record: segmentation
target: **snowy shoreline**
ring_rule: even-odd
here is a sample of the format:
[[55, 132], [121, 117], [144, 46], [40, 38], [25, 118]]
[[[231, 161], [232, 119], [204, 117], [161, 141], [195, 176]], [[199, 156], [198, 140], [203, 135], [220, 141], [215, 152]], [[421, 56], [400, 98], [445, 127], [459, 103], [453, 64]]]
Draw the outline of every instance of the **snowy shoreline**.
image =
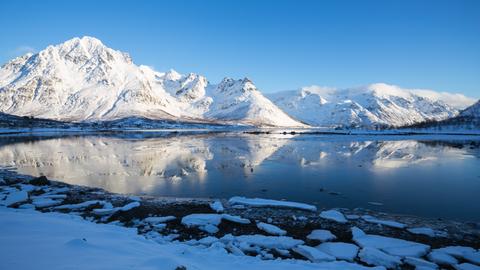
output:
[[[42, 212], [60, 213], [76, 216], [95, 223], [108, 223], [130, 228], [149, 239], [162, 244], [186, 245], [198, 248], [211, 248], [242, 257], [255, 256], [264, 261], [292, 261], [309, 260], [315, 263], [332, 263], [347, 260], [350, 264], [337, 268], [331, 265], [323, 269], [364, 269], [354, 267], [383, 266], [390, 268], [402, 267], [409, 263], [429, 260], [441, 265], [459, 265], [463, 263], [474, 263], [480, 253], [476, 249], [480, 248], [480, 236], [478, 224], [433, 220], [407, 216], [400, 216], [361, 209], [318, 209], [305, 204], [281, 201], [235, 197], [227, 200], [155, 198], [113, 194], [97, 188], [76, 186], [50, 181], [45, 178], [34, 178], [30, 176], [21, 176], [4, 171], [0, 176], [3, 179], [0, 184], [0, 204], [26, 211], [36, 210]], [[441, 248], [463, 245], [470, 252], [453, 255]], [[456, 260], [445, 261], [437, 260], [445, 254]]]

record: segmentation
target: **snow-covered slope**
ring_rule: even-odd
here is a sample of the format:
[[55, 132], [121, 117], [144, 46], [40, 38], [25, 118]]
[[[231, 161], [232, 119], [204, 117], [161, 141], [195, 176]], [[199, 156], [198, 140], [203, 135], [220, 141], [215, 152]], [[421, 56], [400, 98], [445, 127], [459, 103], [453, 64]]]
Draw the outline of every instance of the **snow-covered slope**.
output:
[[302, 88], [298, 91], [287, 91], [269, 95], [275, 104], [293, 117], [308, 124], [318, 126], [351, 126], [360, 127], [383, 126], [401, 126], [429, 120], [441, 120], [455, 116], [459, 112], [455, 108], [441, 101], [396, 86], [379, 83], [359, 88], [340, 89], [324, 88], [315, 86]]
[[135, 65], [128, 54], [108, 48], [99, 40], [91, 37], [75, 38], [55, 46], [50, 46], [35, 55], [29, 54], [17, 58], [2, 66], [0, 70], [0, 112], [22, 116], [29, 116], [70, 121], [108, 120], [136, 116], [158, 119], [168, 119], [184, 121], [215, 121], [219, 120], [258, 125], [287, 126], [301, 126], [302, 124], [292, 119], [262, 95], [249, 79], [235, 80], [227, 78], [217, 85], [210, 84], [205, 77], [193, 73], [182, 75], [172, 70], [164, 73], [157, 72], [148, 67]]
[[459, 116], [461, 117], [480, 118], [480, 100], [471, 106], [460, 112]]

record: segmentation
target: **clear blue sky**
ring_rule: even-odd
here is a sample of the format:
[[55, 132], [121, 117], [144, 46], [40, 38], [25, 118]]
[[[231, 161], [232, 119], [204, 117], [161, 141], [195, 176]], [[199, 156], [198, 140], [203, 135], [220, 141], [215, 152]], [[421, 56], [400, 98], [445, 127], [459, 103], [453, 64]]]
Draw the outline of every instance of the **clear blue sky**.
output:
[[75, 36], [89, 35], [97, 37], [110, 47], [131, 53], [135, 63], [150, 65], [160, 71], [173, 68], [183, 73], [194, 72], [205, 75], [213, 82], [219, 82], [223, 76], [240, 77], [248, 76], [265, 92], [298, 88], [302, 86], [315, 84], [325, 86], [343, 87], [363, 85], [375, 82], [384, 82], [411, 88], [422, 88], [461, 93], [474, 97], [480, 97], [480, 1], [405, 0], [359, 1], [293, 1], [268, 0], [180, 1], [44, 1], [0, 0], [0, 63], [30, 49], [40, 50], [51, 44], [60, 43]]

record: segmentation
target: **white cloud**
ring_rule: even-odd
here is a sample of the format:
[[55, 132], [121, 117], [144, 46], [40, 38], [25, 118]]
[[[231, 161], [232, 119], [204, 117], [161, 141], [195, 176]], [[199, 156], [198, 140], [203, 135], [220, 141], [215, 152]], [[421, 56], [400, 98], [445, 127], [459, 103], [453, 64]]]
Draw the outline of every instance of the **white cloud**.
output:
[[428, 98], [434, 100], [438, 100], [443, 102], [457, 109], [463, 109], [475, 103], [477, 99], [469, 98], [464, 95], [459, 93], [437, 92], [432, 90], [418, 89], [412, 89], [411, 92], [420, 96]]
[[17, 57], [15, 56], [20, 56], [24, 55], [28, 53], [36, 53], [37, 51], [36, 49], [30, 46], [26, 45], [21, 45], [14, 49], [11, 53], [11, 55]]

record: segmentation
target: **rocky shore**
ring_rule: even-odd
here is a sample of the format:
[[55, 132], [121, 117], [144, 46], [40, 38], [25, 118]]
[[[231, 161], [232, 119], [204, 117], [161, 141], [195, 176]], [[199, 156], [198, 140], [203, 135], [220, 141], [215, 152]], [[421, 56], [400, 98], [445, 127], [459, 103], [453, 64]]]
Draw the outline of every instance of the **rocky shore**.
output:
[[22, 175], [3, 169], [0, 173], [0, 204], [10, 208], [33, 209], [42, 212], [57, 212], [75, 215], [96, 223], [108, 223], [137, 229], [137, 233], [160, 243], [177, 241], [194, 246], [217, 246], [233, 254], [241, 256], [258, 256], [265, 260], [284, 259], [309, 260], [316, 263], [341, 260], [363, 267], [372, 266], [395, 269], [477, 269], [464, 267], [480, 267], [480, 224], [432, 219], [375, 212], [365, 209], [321, 209], [301, 203], [237, 197], [227, 199], [192, 199], [143, 197], [110, 193], [102, 189], [71, 185], [50, 180], [45, 177], [37, 177]]

